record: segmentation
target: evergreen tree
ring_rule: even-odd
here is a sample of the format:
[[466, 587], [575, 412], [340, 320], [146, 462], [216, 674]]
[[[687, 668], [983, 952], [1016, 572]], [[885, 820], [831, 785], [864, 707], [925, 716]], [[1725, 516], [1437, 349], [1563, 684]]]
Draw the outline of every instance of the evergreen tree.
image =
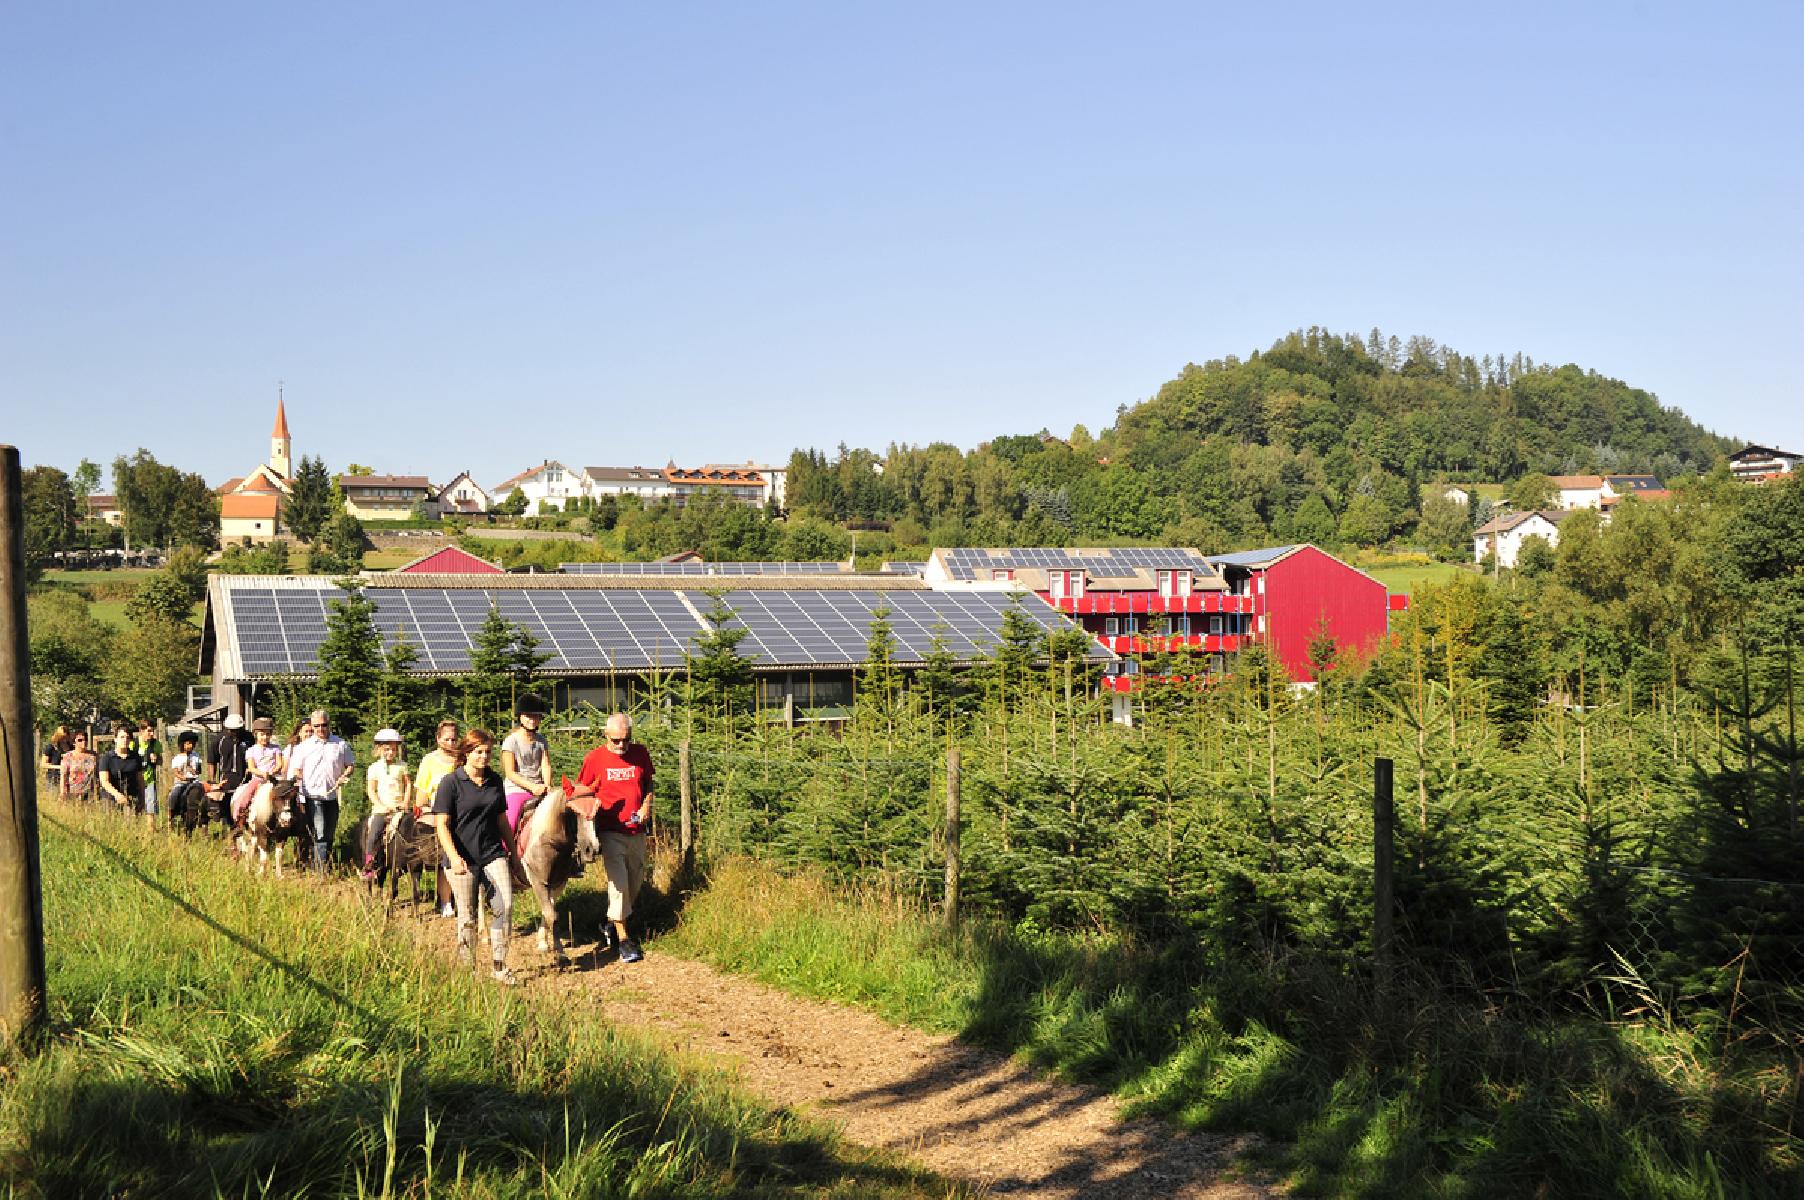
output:
[[322, 460], [316, 456], [304, 456], [299, 462], [293, 481], [293, 490], [284, 507], [283, 520], [288, 530], [304, 541], [311, 542], [322, 532], [331, 516], [331, 499], [332, 481]]
[[498, 727], [509, 721], [515, 695], [527, 689], [541, 666], [554, 656], [538, 652], [538, 639], [525, 627], [502, 616], [498, 607], [493, 605], [472, 643], [469, 674], [463, 687], [466, 707], [470, 721], [490, 722]]
[[376, 606], [364, 594], [360, 579], [347, 576], [336, 581], [345, 596], [328, 604], [327, 632], [318, 652], [318, 704], [328, 710], [338, 731], [348, 738], [364, 732], [377, 700], [384, 671], [383, 642], [375, 622]]
[[696, 702], [706, 711], [718, 715], [730, 731], [738, 716], [752, 708], [752, 665], [738, 652], [738, 646], [750, 633], [743, 624], [733, 624], [738, 615], [725, 601], [726, 592], [719, 589], [707, 589], [711, 607], [701, 613], [709, 628], [691, 640], [695, 650], [685, 657]]

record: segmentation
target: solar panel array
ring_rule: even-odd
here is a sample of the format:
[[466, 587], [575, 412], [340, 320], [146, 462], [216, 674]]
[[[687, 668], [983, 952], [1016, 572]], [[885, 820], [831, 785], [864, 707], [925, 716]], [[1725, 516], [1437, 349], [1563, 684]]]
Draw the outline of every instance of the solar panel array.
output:
[[880, 567], [880, 574], [892, 575], [921, 576], [924, 572], [926, 564], [920, 561], [884, 561]]
[[1207, 560], [1193, 550], [1170, 547], [1130, 547], [1080, 551], [1060, 548], [1022, 548], [1002, 549], [960, 548], [941, 551], [952, 579], [973, 580], [987, 578], [990, 570], [1031, 568], [1052, 569], [1083, 569], [1093, 578], [1131, 578], [1139, 568], [1170, 568], [1209, 571]]
[[[526, 628], [553, 657], [543, 668], [549, 674], [678, 668], [708, 625], [700, 615], [714, 603], [706, 594], [667, 589], [494, 589], [370, 588], [363, 593], [376, 605], [375, 623], [389, 646], [401, 635], [419, 652], [415, 669], [454, 674], [469, 670], [471, 645], [492, 607]], [[738, 652], [757, 666], [799, 666], [863, 662], [874, 612], [886, 609], [901, 661], [920, 661], [931, 652], [936, 634], [955, 658], [972, 660], [995, 646], [1010, 596], [1001, 594], [796, 589], [730, 592], [724, 601], [749, 633]], [[314, 673], [325, 633], [328, 605], [343, 595], [324, 582], [317, 588], [228, 586], [227, 614], [245, 677]], [[1030, 600], [1021, 610], [1047, 630], [1070, 627], [1051, 607]], [[1092, 642], [1092, 657], [1109, 657]]]
[[839, 574], [845, 569], [841, 562], [760, 561], [718, 562], [687, 561], [679, 562], [589, 562], [560, 564], [560, 571], [567, 574], [590, 575], [684, 576], [808, 575]]

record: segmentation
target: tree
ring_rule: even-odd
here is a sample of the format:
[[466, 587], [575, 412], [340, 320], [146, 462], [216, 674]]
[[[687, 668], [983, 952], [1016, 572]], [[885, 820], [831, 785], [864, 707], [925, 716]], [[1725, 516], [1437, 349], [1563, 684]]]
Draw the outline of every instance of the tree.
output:
[[519, 487], [515, 487], [505, 499], [495, 507], [495, 511], [501, 515], [517, 517], [525, 513], [529, 501]]
[[331, 515], [331, 499], [332, 481], [322, 460], [316, 456], [303, 456], [294, 475], [292, 492], [284, 508], [284, 520], [288, 529], [304, 541], [312, 542], [325, 527]]
[[86, 497], [94, 493], [98, 490], [103, 473], [101, 466], [83, 457], [75, 471], [69, 476], [78, 502], [85, 501]]
[[687, 664], [697, 704], [707, 710], [718, 712], [730, 726], [736, 714], [752, 707], [752, 666], [738, 651], [738, 646], [751, 632], [742, 624], [733, 624], [738, 615], [725, 601], [725, 591], [718, 589], [707, 589], [712, 604], [702, 615], [709, 628], [691, 639], [695, 651], [687, 656]]
[[54, 467], [36, 466], [24, 472], [21, 479], [24, 531], [24, 552], [29, 582], [34, 582], [44, 563], [56, 553], [74, 545], [78, 520], [77, 501], [69, 476]]
[[1337, 534], [1337, 522], [1327, 503], [1320, 493], [1312, 492], [1302, 500], [1290, 518], [1287, 536], [1293, 542], [1315, 544], [1333, 544]]
[[355, 572], [361, 569], [365, 542], [365, 532], [359, 519], [348, 513], [340, 513], [328, 521], [320, 537], [314, 542], [309, 552], [309, 567], [315, 573]]
[[179, 577], [165, 570], [156, 572], [140, 583], [126, 603], [126, 616], [134, 622], [156, 619], [186, 623], [194, 601], [187, 587]]
[[219, 542], [219, 500], [203, 477], [158, 462], [148, 451], [140, 449], [131, 458], [117, 457], [113, 465], [115, 489], [128, 541], [140, 547], [177, 547], [187, 545], [213, 550]]
[[1558, 493], [1551, 479], [1544, 474], [1530, 473], [1522, 476], [1512, 484], [1507, 495], [1508, 502], [1519, 511], [1526, 512], [1549, 508], [1557, 498]]
[[1339, 646], [1330, 629], [1326, 614], [1320, 615], [1312, 630], [1305, 654], [1311, 674], [1318, 683], [1323, 682], [1338, 660]]
[[366, 718], [371, 714], [381, 686], [385, 666], [382, 639], [375, 623], [376, 606], [364, 594], [360, 580], [347, 576], [336, 581], [345, 596], [330, 603], [326, 622], [327, 634], [318, 651], [318, 699], [341, 732], [351, 737], [364, 731]]
[[1423, 501], [1417, 535], [1428, 548], [1444, 557], [1455, 558], [1463, 557], [1469, 549], [1472, 529], [1468, 505], [1449, 498], [1437, 489]]
[[27, 598], [31, 687], [34, 714], [41, 725], [85, 724], [102, 702], [101, 664], [113, 634], [91, 615], [86, 601], [76, 592], [58, 589], [32, 592]]
[[1395, 516], [1389, 506], [1375, 495], [1354, 494], [1342, 515], [1339, 530], [1341, 541], [1352, 545], [1375, 546], [1387, 540], [1394, 527]]
[[200, 632], [191, 623], [154, 616], [134, 622], [107, 647], [103, 678], [107, 702], [121, 714], [133, 719], [174, 719], [183, 712], [187, 687], [196, 681]]
[[473, 720], [499, 719], [510, 712], [515, 693], [525, 690], [541, 666], [553, 656], [539, 653], [537, 639], [527, 628], [503, 617], [496, 606], [491, 605], [488, 615], [472, 643], [469, 675], [464, 686], [465, 700]]
[[946, 628], [943, 623], [935, 626], [921, 670], [915, 676], [918, 685], [925, 690], [928, 707], [937, 719], [947, 722], [954, 720], [963, 710], [968, 690], [965, 679], [966, 671], [960, 667], [946, 640]]
[[355, 477], [367, 477], [375, 474], [374, 468], [369, 466], [353, 462], [347, 465], [344, 474]]

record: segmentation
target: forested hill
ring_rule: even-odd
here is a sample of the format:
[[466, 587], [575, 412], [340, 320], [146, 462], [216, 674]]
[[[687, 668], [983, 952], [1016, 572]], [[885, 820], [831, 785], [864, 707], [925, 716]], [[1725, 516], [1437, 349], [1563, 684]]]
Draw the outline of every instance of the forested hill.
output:
[[1518, 355], [1474, 358], [1418, 336], [1405, 343], [1374, 331], [1365, 339], [1313, 330], [1287, 336], [1263, 354], [1187, 367], [1151, 400], [1120, 411], [1114, 439], [1119, 453], [1138, 465], [1169, 464], [1186, 456], [1197, 440], [1220, 435], [1238, 441], [1312, 451], [1325, 460], [1344, 453], [1401, 474], [1503, 482], [1528, 473], [1648, 473], [1666, 477], [1708, 470], [1717, 455], [1736, 448], [1642, 390], [1571, 364], [1555, 368]]
[[1103, 541], [1156, 540], [1213, 550], [1292, 540], [1344, 546], [1401, 542], [1461, 554], [1486, 506], [1446, 508], [1420, 485], [1440, 481], [1509, 483], [1530, 475], [1648, 472], [1669, 480], [1706, 471], [1734, 447], [1643, 391], [1576, 366], [1549, 367], [1520, 356], [1470, 358], [1425, 339], [1343, 336], [1312, 330], [1292, 334], [1252, 357], [1188, 366], [1147, 401], [1117, 410], [1115, 425], [1092, 436], [1082, 425], [1064, 439], [1047, 433], [1002, 435], [970, 452], [947, 444], [795, 452], [790, 465], [789, 506], [802, 517], [895, 522], [896, 545], [1068, 544]]

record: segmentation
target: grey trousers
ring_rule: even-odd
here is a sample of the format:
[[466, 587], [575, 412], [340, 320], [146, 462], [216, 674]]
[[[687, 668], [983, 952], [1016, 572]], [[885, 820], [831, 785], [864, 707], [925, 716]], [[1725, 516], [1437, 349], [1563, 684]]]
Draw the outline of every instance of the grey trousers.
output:
[[459, 952], [474, 953], [479, 893], [487, 893], [490, 915], [490, 949], [492, 962], [499, 964], [505, 962], [511, 925], [513, 887], [507, 859], [501, 858], [490, 862], [479, 874], [471, 869], [461, 874], [447, 871], [456, 906]]

